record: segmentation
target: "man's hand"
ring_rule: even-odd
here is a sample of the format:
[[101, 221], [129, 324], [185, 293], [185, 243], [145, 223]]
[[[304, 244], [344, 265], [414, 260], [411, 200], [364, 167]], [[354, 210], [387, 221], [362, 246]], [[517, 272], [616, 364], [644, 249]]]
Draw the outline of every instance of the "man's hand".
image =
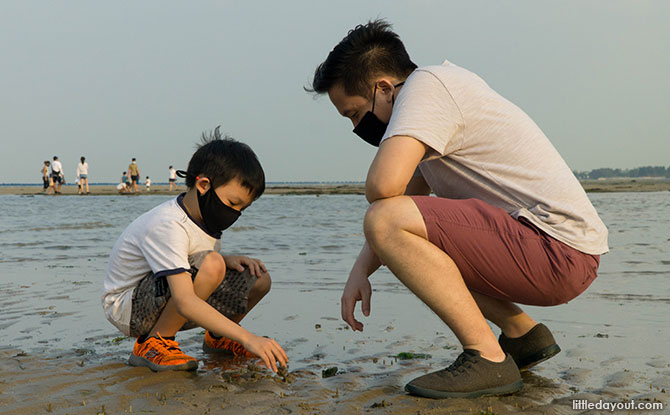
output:
[[277, 363], [278, 361], [280, 366], [286, 367], [288, 362], [288, 358], [282, 347], [273, 339], [258, 336], [251, 334], [249, 339], [242, 343], [246, 349], [260, 358], [266, 367], [276, 373], [277, 371]]
[[358, 301], [362, 301], [362, 311], [364, 316], [370, 316], [371, 285], [366, 275], [357, 272], [352, 270], [344, 289], [341, 301], [341, 307], [342, 319], [355, 331], [363, 331], [363, 324], [354, 318], [354, 312], [355, 306]]
[[234, 269], [241, 272], [244, 271], [245, 264], [250, 270], [251, 275], [256, 276], [258, 279], [262, 273], [266, 273], [267, 270], [263, 262], [258, 259], [251, 258], [244, 256], [223, 256], [225, 262], [228, 269]]

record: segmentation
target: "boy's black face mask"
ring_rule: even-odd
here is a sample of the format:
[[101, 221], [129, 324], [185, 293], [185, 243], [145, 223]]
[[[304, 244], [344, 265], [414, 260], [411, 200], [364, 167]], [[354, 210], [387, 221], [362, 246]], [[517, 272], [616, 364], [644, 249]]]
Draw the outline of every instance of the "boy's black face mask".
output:
[[241, 212], [229, 206], [222, 202], [214, 190], [214, 187], [210, 184], [209, 190], [202, 195], [197, 191], [199, 208], [205, 228], [210, 234], [215, 235], [230, 227], [240, 216]]
[[[375, 88], [373, 94], [372, 108], [371, 111], [367, 111], [353, 130], [353, 132], [365, 141], [373, 146], [378, 147], [382, 139], [387, 128], [388, 124], [381, 121], [374, 113], [377, 86], [375, 83]], [[394, 86], [396, 88], [403, 85], [404, 81]], [[392, 106], [394, 103], [394, 94], [392, 97]]]

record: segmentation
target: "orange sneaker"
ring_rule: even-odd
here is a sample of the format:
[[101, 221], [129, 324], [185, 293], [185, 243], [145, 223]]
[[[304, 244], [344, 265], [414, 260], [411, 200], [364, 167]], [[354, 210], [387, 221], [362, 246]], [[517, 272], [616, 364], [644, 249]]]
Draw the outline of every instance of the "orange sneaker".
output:
[[224, 337], [217, 339], [213, 337], [210, 331], [206, 331], [203, 343], [203, 351], [211, 353], [224, 353], [236, 356], [251, 357], [257, 357], [257, 356], [248, 351], [242, 344], [228, 338]]
[[149, 337], [142, 343], [136, 341], [133, 351], [127, 363], [133, 366], [145, 366], [154, 371], [177, 370], [193, 370], [197, 368], [198, 364], [194, 358], [185, 354], [180, 350], [178, 342], [174, 340], [165, 339], [158, 334], [158, 337]]

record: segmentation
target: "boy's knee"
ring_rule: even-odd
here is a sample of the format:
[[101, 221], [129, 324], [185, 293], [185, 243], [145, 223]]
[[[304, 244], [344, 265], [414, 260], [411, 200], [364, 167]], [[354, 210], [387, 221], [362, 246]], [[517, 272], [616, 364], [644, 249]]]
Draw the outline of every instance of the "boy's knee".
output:
[[257, 280], [254, 285], [253, 290], [262, 295], [266, 294], [270, 291], [272, 282], [269, 272], [263, 272]]
[[201, 277], [205, 279], [210, 283], [217, 286], [223, 281], [226, 270], [226, 265], [222, 255], [217, 252], [209, 252], [204, 259], [201, 264], [196, 277], [197, 278]]

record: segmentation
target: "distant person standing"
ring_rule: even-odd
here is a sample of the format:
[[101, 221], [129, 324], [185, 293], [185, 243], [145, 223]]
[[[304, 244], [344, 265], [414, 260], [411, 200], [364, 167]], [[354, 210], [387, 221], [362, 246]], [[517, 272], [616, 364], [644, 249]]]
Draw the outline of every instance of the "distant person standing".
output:
[[151, 178], [150, 180], [149, 176], [146, 176], [145, 184], [146, 188], [146, 191], [149, 192], [150, 190], [151, 182]]
[[139, 176], [140, 175], [138, 167], [135, 158], [132, 158], [131, 164], [129, 165], [128, 170], [128, 176], [130, 176], [132, 181], [131, 184], [134, 192], [139, 192], [138, 188]]
[[51, 163], [51, 177], [53, 184], [55, 194], [60, 194], [62, 185], [65, 181], [62, 165], [57, 156], [53, 156], [53, 163]]
[[176, 171], [171, 164], [169, 167], [169, 191], [176, 190], [176, 180], [177, 176]]
[[44, 164], [41, 170], [43, 183], [43, 189], [44, 193], [49, 194], [49, 192], [53, 186], [53, 184], [50, 178], [49, 171], [50, 162], [47, 160], [48, 161], [44, 161]]
[[82, 156], [78, 165], [77, 170], [77, 176], [79, 179], [80, 188], [79, 186], [79, 194], [83, 193], [85, 188], [85, 194], [89, 194], [88, 170], [88, 165], [86, 161], [84, 156]]

